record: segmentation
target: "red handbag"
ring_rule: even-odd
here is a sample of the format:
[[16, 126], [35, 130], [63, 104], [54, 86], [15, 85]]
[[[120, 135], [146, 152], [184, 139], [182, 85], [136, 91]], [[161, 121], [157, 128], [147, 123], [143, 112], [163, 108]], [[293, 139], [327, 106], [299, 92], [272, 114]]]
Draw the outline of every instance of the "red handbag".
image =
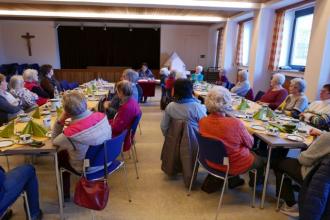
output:
[[107, 151], [105, 143], [104, 145], [104, 150], [105, 154], [104, 159], [104, 178], [96, 180], [89, 180], [83, 175], [77, 183], [76, 186], [74, 196], [74, 202], [79, 206], [81, 206], [89, 209], [98, 210], [103, 210], [106, 206], [108, 201], [109, 193], [110, 190], [107, 181], [108, 172], [107, 171]]

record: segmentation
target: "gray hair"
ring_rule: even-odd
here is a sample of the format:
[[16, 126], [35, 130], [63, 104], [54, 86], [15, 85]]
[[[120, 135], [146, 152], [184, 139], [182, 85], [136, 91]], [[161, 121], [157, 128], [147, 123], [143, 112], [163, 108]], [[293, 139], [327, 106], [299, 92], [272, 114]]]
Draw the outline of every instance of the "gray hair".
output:
[[246, 70], [242, 70], [238, 72], [238, 74], [241, 78], [242, 76], [243, 81], [244, 81], [248, 79], [248, 71]]
[[24, 69], [23, 76], [24, 81], [28, 81], [29, 82], [34, 81], [38, 81], [38, 74], [37, 70], [33, 69], [26, 69], [25, 71]]
[[197, 67], [196, 65], [196, 69], [200, 70], [198, 71], [201, 72], [203, 71], [203, 66], [198, 65]]
[[15, 90], [19, 88], [18, 86], [23, 87], [24, 87], [24, 81], [22, 76], [18, 75], [15, 75], [11, 77], [9, 84], [9, 88]]
[[295, 78], [291, 80], [290, 83], [291, 84], [294, 86], [297, 86], [300, 93], [301, 91], [301, 93], [305, 92], [306, 86], [306, 81], [304, 79], [300, 78]]
[[223, 87], [217, 86], [213, 88], [208, 92], [208, 93], [205, 100], [205, 104], [208, 111], [208, 112], [213, 113], [219, 112], [222, 113], [226, 113], [232, 110], [232, 102], [231, 95], [228, 89], [227, 89]]
[[66, 92], [63, 97], [63, 107], [66, 113], [67, 113], [71, 116], [77, 116], [83, 113], [87, 110], [87, 101], [84, 95], [78, 91], [77, 91], [73, 90], [75, 91]]
[[187, 77], [186, 73], [175, 71], [175, 79], [186, 79]]
[[277, 73], [273, 75], [273, 78], [278, 85], [283, 85], [285, 81], [285, 75], [281, 73]]
[[139, 76], [137, 72], [135, 70], [131, 69], [125, 69], [123, 72], [122, 77], [126, 80], [127, 80], [132, 83], [136, 83], [138, 80]]
[[165, 68], [161, 68], [160, 71], [160, 75], [168, 76], [170, 73], [170, 72], [167, 67], [163, 67]]

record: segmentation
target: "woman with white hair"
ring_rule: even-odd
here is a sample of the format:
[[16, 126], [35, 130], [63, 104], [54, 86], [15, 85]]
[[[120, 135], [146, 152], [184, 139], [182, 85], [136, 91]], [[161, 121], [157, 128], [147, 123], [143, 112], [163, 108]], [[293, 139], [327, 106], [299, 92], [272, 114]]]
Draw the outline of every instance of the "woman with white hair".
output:
[[204, 75], [202, 74], [203, 68], [203, 67], [199, 65], [200, 66], [196, 66], [195, 71], [196, 72], [191, 75], [191, 79], [192, 81], [196, 81], [200, 82], [203, 81]]
[[248, 92], [250, 89], [250, 85], [248, 79], [248, 74], [247, 70], [242, 70], [238, 72], [238, 82], [231, 90], [231, 92], [235, 93], [240, 96], [245, 97]]
[[295, 78], [290, 81], [290, 85], [289, 90], [290, 93], [284, 101], [279, 107], [278, 109], [283, 111], [286, 115], [291, 116], [295, 118], [299, 118], [300, 113], [304, 112], [304, 111], [308, 106], [308, 99], [304, 94], [304, 92], [306, 88], [306, 81], [303, 79], [299, 78]]
[[23, 77], [18, 75], [15, 75], [11, 77], [9, 85], [10, 91], [10, 92], [14, 97], [19, 99], [20, 101], [20, 105], [22, 106], [23, 110], [29, 110], [37, 106], [37, 100], [39, 99], [38, 95], [30, 91], [24, 87], [24, 82]]
[[24, 87], [31, 91], [39, 96], [39, 99], [43, 99], [42, 98], [46, 99], [50, 98], [47, 92], [42, 89], [38, 82], [38, 73], [36, 70], [32, 69], [27, 69], [23, 71]]
[[160, 69], [160, 84], [162, 91], [162, 95], [161, 95], [162, 97], [166, 95], [166, 91], [165, 84], [168, 77], [170, 73], [170, 72], [167, 67], [163, 67], [165, 68]]
[[[230, 166], [229, 173], [231, 175], [236, 176], [246, 172], [251, 169], [258, 169], [258, 174], [263, 174], [262, 170], [264, 166], [263, 160], [251, 151], [254, 142], [253, 138], [240, 120], [236, 118], [227, 116], [228, 111], [230, 111], [232, 106], [231, 94], [228, 90], [222, 87], [216, 87], [211, 89], [207, 95], [205, 101], [206, 108], [210, 114], [199, 121], [199, 131], [202, 136], [221, 140], [225, 146], [229, 159]], [[225, 169], [222, 165], [213, 163], [207, 164], [214, 169], [225, 172]], [[243, 179], [236, 186], [244, 184]], [[259, 175], [260, 178], [263, 175]]]
[[[103, 144], [105, 140], [111, 139], [112, 135], [112, 131], [106, 116], [102, 113], [98, 112], [91, 112], [87, 107], [87, 101], [84, 95], [77, 91], [69, 91], [64, 93], [63, 100], [63, 112], [57, 119], [52, 130], [52, 138], [53, 144], [59, 147], [58, 150], [59, 166], [77, 174], [81, 174], [83, 170], [83, 164], [86, 153], [89, 147]], [[70, 172], [63, 172], [63, 182], [64, 198], [68, 200], [70, 197]], [[65, 127], [65, 120], [71, 118], [71, 123]]]
[[271, 82], [271, 87], [261, 98], [258, 102], [260, 104], [264, 104], [269, 106], [273, 110], [279, 107], [279, 106], [285, 99], [288, 95], [288, 93], [286, 89], [282, 87], [285, 82], [285, 77], [284, 75], [280, 73], [277, 73], [273, 75]]

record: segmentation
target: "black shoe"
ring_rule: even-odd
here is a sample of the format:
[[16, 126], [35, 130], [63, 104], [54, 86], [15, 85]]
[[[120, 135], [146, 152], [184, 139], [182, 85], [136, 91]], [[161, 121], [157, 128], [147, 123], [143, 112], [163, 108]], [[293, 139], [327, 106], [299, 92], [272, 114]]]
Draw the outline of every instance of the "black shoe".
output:
[[13, 215], [13, 211], [10, 209], [8, 209], [4, 214], [1, 219], [2, 220], [7, 220], [11, 219], [12, 215]]
[[238, 176], [237, 176], [230, 178], [228, 181], [228, 187], [231, 189], [236, 188], [236, 187], [244, 185], [245, 182], [244, 179], [243, 179]]
[[223, 184], [223, 180], [215, 177], [209, 174], [204, 181], [202, 187], [201, 186], [202, 191], [203, 191], [210, 194], [216, 192], [220, 190]]

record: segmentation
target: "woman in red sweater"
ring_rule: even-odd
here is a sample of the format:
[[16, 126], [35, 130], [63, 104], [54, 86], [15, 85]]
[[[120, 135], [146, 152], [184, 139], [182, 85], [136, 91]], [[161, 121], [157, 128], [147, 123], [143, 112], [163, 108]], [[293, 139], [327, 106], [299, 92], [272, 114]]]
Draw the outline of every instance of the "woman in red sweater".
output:
[[[216, 87], [209, 92], [205, 100], [205, 104], [209, 113], [211, 113], [206, 117], [202, 118], [199, 122], [199, 130], [202, 136], [217, 139], [224, 143], [228, 156], [230, 165], [229, 174], [235, 176], [239, 175], [246, 172], [251, 169], [257, 169], [258, 173], [262, 174], [264, 165], [263, 159], [252, 152], [251, 149], [253, 145], [253, 137], [248, 132], [243, 123], [238, 119], [231, 117], [226, 114], [231, 110], [232, 104], [230, 92], [226, 89], [221, 87]], [[213, 168], [225, 172], [226, 168], [219, 164], [217, 164], [207, 161], [208, 165]], [[257, 175], [260, 177], [263, 175]], [[252, 182], [249, 184], [253, 185]]]
[[[129, 130], [134, 120], [137, 116], [141, 114], [140, 108], [136, 100], [132, 96], [133, 92], [132, 85], [129, 81], [124, 80], [117, 83], [116, 88], [118, 96], [120, 100], [120, 106], [114, 118], [109, 120], [112, 130], [113, 137], [120, 135], [125, 129]], [[123, 151], [129, 150], [131, 146], [131, 139], [129, 133], [125, 138], [124, 146]], [[105, 109], [109, 107], [109, 102], [105, 102]]]
[[262, 104], [266, 104], [273, 110], [279, 107], [279, 106], [285, 99], [288, 95], [288, 91], [281, 86], [285, 83], [285, 77], [284, 75], [280, 73], [277, 73], [273, 75], [271, 82], [271, 87], [261, 98], [258, 102], [258, 103]]

